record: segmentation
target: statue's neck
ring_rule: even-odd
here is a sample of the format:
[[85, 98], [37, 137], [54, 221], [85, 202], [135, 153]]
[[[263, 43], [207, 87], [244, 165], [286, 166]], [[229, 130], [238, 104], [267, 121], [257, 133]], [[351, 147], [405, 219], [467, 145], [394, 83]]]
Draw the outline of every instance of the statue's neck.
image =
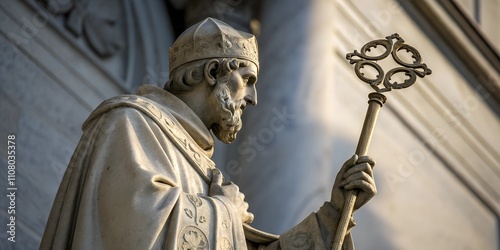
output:
[[175, 95], [186, 104], [201, 120], [208, 129], [213, 124], [217, 121], [215, 112], [216, 110], [213, 106], [210, 96], [212, 94], [205, 91], [197, 91], [198, 88], [189, 92], [179, 94]]

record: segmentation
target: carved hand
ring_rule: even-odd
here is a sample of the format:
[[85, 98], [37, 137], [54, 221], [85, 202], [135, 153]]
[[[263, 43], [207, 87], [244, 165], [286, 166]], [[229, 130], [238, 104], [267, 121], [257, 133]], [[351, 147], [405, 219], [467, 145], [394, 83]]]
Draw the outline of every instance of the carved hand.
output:
[[244, 197], [245, 197], [243, 193], [239, 192], [239, 187], [231, 182], [222, 184], [223, 178], [222, 174], [219, 169], [212, 169], [212, 179], [210, 187], [210, 196], [220, 195], [224, 196], [230, 200], [239, 211], [241, 218], [243, 223], [250, 223], [254, 220], [254, 215], [248, 211], [248, 207], [249, 207], [248, 203], [244, 201]]
[[373, 169], [375, 162], [368, 156], [358, 157], [356, 154], [345, 162], [337, 175], [333, 188], [330, 201], [337, 210], [341, 211], [344, 205], [345, 196], [348, 190], [355, 189], [359, 190], [359, 192], [354, 207], [355, 210], [357, 210], [375, 196], [376, 192], [377, 192], [375, 182], [373, 176]]

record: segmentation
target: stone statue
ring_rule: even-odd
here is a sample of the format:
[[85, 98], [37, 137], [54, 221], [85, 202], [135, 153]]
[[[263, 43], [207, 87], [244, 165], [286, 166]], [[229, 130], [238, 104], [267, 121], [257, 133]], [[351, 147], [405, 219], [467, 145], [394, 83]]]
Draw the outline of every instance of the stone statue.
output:
[[[256, 84], [259, 67], [256, 39], [253, 35], [238, 31], [218, 20], [207, 18], [182, 33], [170, 50], [170, 78], [163, 89], [151, 86], [140, 87], [136, 95], [125, 95], [109, 99], [96, 108], [83, 125], [83, 135], [68, 166], [54, 202], [41, 244], [42, 249], [329, 249], [335, 233], [347, 190], [356, 188], [360, 190], [355, 208], [359, 208], [375, 195], [376, 190], [372, 174], [373, 161], [368, 157], [354, 156], [346, 162], [340, 171], [333, 186], [331, 201], [327, 201], [318, 211], [313, 213], [296, 226], [278, 237], [255, 229], [248, 225], [253, 219], [243, 195], [235, 184], [225, 182], [222, 175], [210, 158], [214, 149], [214, 141], [210, 131], [220, 140], [226, 143], [232, 142], [241, 128], [241, 115], [246, 106], [257, 104]], [[344, 243], [344, 249], [353, 249], [352, 239], [348, 233]]]

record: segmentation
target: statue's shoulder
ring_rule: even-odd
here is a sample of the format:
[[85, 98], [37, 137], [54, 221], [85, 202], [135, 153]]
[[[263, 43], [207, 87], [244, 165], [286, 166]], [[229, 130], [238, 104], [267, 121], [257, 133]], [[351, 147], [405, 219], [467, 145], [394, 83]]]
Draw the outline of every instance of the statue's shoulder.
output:
[[[83, 130], [94, 121], [100, 119], [105, 113], [117, 111], [117, 109], [130, 108], [136, 109], [153, 120], [165, 134], [166, 138], [173, 143], [192, 165], [204, 180], [208, 183], [211, 181], [211, 170], [215, 168], [215, 164], [197, 145], [193, 139], [169, 110], [168, 108], [146, 97], [138, 95], [121, 95], [107, 100], [100, 104], [90, 115], [83, 125]], [[124, 115], [133, 114], [137, 114], [137, 112], [125, 112]]]
[[104, 114], [120, 108], [132, 108], [140, 111], [145, 115], [149, 117], [159, 124], [163, 124], [165, 123], [169, 124], [176, 123], [176, 120], [172, 114], [165, 108], [156, 102], [152, 100], [142, 96], [138, 95], [121, 95], [105, 100], [92, 112], [84, 123], [82, 127], [84, 129], [96, 119], [100, 117]]

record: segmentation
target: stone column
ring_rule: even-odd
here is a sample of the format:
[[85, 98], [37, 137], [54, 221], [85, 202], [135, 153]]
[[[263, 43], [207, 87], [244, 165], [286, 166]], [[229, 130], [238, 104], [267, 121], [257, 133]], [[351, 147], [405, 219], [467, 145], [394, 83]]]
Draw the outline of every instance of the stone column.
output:
[[227, 152], [225, 164], [222, 168], [240, 187], [250, 205], [250, 211], [257, 216], [252, 226], [274, 233], [282, 233], [316, 210], [329, 198], [334, 178], [339, 166], [332, 166], [333, 134], [332, 128], [334, 115], [331, 111], [333, 92], [333, 36], [334, 32], [333, 11], [334, 5], [333, 1], [315, 0], [270, 0], [263, 3], [261, 13], [261, 34], [259, 38], [261, 69], [257, 85], [258, 95], [258, 105], [247, 109], [243, 118], [245, 123], [236, 143]]

